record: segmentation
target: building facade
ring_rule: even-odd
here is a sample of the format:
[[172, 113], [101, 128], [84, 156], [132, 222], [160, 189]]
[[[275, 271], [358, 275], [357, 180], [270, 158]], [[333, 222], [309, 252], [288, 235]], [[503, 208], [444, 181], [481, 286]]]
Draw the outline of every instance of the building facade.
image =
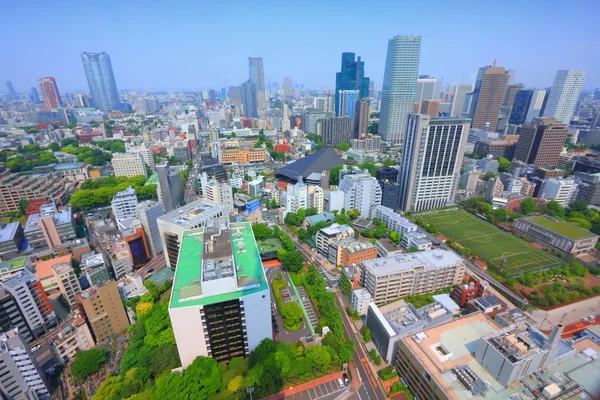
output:
[[587, 70], [579, 69], [572, 69], [570, 70], [561, 70], [557, 71], [553, 85], [551, 89], [543, 115], [545, 117], [553, 118], [562, 123], [568, 126], [573, 116], [577, 102], [587, 75]]
[[522, 125], [520, 132], [519, 140], [515, 149], [514, 159], [540, 167], [548, 167], [553, 168], [557, 165], [559, 157], [565, 143], [568, 133], [568, 127], [554, 119], [545, 117], [535, 119], [529, 124]]
[[496, 129], [507, 86], [508, 78], [508, 73], [503, 67], [487, 66], [479, 69], [471, 103], [469, 117], [472, 121], [471, 128], [483, 129], [489, 123], [489, 131], [494, 132]]
[[58, 88], [56, 82], [55, 78], [51, 77], [46, 77], [38, 80], [39, 87], [45, 104], [48, 109], [57, 109], [58, 107], [63, 105]]
[[327, 145], [336, 147], [343, 142], [350, 144], [353, 137], [353, 126], [351, 117], [347, 116], [325, 118], [319, 121], [322, 141]]
[[115, 176], [124, 176], [129, 178], [140, 175], [147, 177], [148, 176], [143, 156], [137, 153], [115, 153], [112, 157], [111, 164], [112, 164]]
[[337, 116], [343, 116], [345, 109], [340, 107], [340, 91], [349, 90], [358, 91], [357, 100], [369, 97], [369, 78], [364, 76], [364, 64], [359, 55], [358, 59], [355, 59], [355, 53], [344, 52], [346, 53], [342, 53], [341, 66], [341, 71], [336, 74], [336, 86], [335, 91], [336, 95], [335, 100], [335, 111]]
[[83, 52], [81, 55], [84, 69], [92, 97], [92, 102], [97, 109], [108, 112], [120, 109], [120, 101], [117, 87], [109, 54], [104, 52], [98, 53], [89, 53]]

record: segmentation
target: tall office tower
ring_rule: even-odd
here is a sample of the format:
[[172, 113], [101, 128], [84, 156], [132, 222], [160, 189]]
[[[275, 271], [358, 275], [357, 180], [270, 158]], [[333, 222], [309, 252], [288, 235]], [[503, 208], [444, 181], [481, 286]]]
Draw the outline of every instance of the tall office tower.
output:
[[159, 232], [158, 227], [157, 219], [166, 213], [162, 203], [149, 200], [138, 203], [139, 219], [146, 234], [149, 239], [151, 251], [153, 256], [157, 256], [163, 252], [162, 243]]
[[35, 87], [32, 87], [30, 93], [30, 100], [36, 103], [40, 103], [40, 99], [38, 91]]
[[89, 107], [89, 102], [88, 97], [84, 94], [78, 94], [77, 97], [77, 107]]
[[544, 111], [543, 116], [553, 118], [568, 126], [573, 116], [581, 90], [587, 74], [587, 70], [579, 69], [574, 69], [570, 70], [561, 70], [557, 71], [556, 76], [547, 101]]
[[421, 36], [402, 36], [398, 35], [389, 40], [385, 67], [381, 101], [381, 107], [378, 131], [378, 135], [386, 142], [393, 145], [401, 145], [406, 131], [406, 125], [409, 113], [413, 111], [418, 73], [421, 44]]
[[32, 333], [23, 316], [17, 304], [11, 294], [4, 289], [0, 287], [0, 332], [6, 332], [14, 328], [18, 328], [19, 332], [25, 339], [27, 343], [31, 342], [34, 338]]
[[541, 114], [544, 102], [547, 97], [547, 91], [542, 89], [533, 89], [531, 90], [522, 90], [517, 93], [510, 116], [509, 123], [517, 125], [525, 123], [530, 123], [534, 118], [538, 118]]
[[291, 97], [292, 95], [292, 81], [290, 77], [285, 77], [283, 83], [283, 93], [284, 97]]
[[353, 120], [356, 102], [359, 100], [360, 92], [359, 90], [341, 90], [335, 95], [339, 102], [336, 107], [337, 112], [336, 115], [340, 117], [343, 116], [348, 116]]
[[235, 357], [244, 357], [256, 348], [263, 339], [272, 339], [272, 327], [269, 321], [271, 310], [271, 298], [269, 288], [251, 226], [249, 221], [222, 226], [218, 224], [209, 225], [204, 229], [185, 230], [182, 237], [181, 250], [173, 282], [173, 289], [169, 305], [169, 313], [182, 367], [187, 368], [197, 356], [211, 357], [220, 362], [227, 362]]
[[335, 107], [334, 102], [333, 104], [335, 98], [328, 95], [329, 96], [322, 96], [314, 97], [313, 100], [313, 108], [319, 109], [326, 112], [334, 112]]
[[532, 164], [537, 167], [552, 168], [556, 167], [561, 152], [565, 143], [568, 133], [568, 125], [563, 124], [555, 119], [543, 117], [545, 118], [535, 118], [531, 123], [522, 125], [520, 132], [519, 140], [516, 147], [513, 159], [522, 161], [528, 164]]
[[77, 301], [84, 316], [91, 327], [96, 343], [98, 344], [103, 342], [111, 336], [124, 331], [129, 325], [129, 319], [125, 310], [116, 281], [109, 280], [85, 290], [78, 294]]
[[369, 81], [369, 97], [375, 97], [375, 89], [374, 82], [371, 78]]
[[350, 144], [353, 137], [353, 128], [352, 119], [346, 115], [342, 117], [332, 117], [321, 119], [318, 123], [322, 125], [320, 130], [323, 143], [330, 146], [336, 147], [343, 142]]
[[0, 282], [0, 287], [7, 291], [12, 295], [20, 310], [30, 330], [35, 338], [39, 338], [44, 334], [57, 325], [57, 319], [52, 306], [45, 292], [39, 279], [32, 273], [25, 269], [16, 273], [10, 278]]
[[[423, 101], [428, 100], [438, 100], [440, 97], [441, 90], [443, 82], [434, 78], [427, 76], [423, 76], [418, 78], [417, 81], [415, 99], [415, 104], [421, 106]], [[419, 109], [417, 112], [423, 113]]]
[[251, 118], [257, 118], [258, 116], [256, 98], [256, 87], [252, 81], [248, 80], [240, 85], [241, 93], [241, 98], [243, 113], [244, 116]]
[[512, 84], [508, 84], [505, 94], [502, 107], [501, 108], [501, 116], [506, 118], [510, 116], [511, 112], [515, 99], [516, 94], [520, 91], [524, 89], [524, 85], [521, 83], [514, 83]]
[[264, 72], [263, 61], [261, 57], [249, 57], [249, 77], [250, 81], [254, 83], [256, 90], [256, 97], [255, 101], [257, 105], [257, 109], [263, 111], [264, 107], [265, 99], [265, 91]]
[[507, 72], [503, 67], [487, 66], [479, 69], [470, 107], [469, 118], [472, 120], [470, 128], [483, 129], [486, 123], [489, 123], [489, 131], [493, 132], [497, 129], [497, 124], [506, 91], [508, 76]]
[[354, 119], [354, 137], [359, 139], [363, 139], [367, 135], [368, 131], [368, 120], [370, 115], [370, 111], [369, 109], [370, 103], [369, 99], [362, 99], [356, 102], [355, 106]]
[[230, 100], [232, 107], [235, 107], [235, 115], [239, 116], [242, 112], [242, 101], [241, 88], [242, 87], [239, 86], [235, 87], [231, 87], [229, 88], [229, 92]]
[[426, 115], [410, 114], [407, 128], [407, 132], [403, 149], [399, 180], [400, 186], [400, 209], [404, 211], [417, 211], [442, 207], [453, 204], [459, 179], [462, 162], [469, 131], [469, 120], [456, 118], [432, 118]]
[[23, 336], [20, 333], [18, 329], [13, 329], [0, 335], [0, 370], [3, 372], [0, 375], [0, 391], [3, 395], [2, 398], [19, 399], [37, 399], [50, 398], [44, 371], [40, 367], [37, 361]]
[[170, 168], [167, 161], [156, 166], [156, 170], [159, 178], [159, 184], [157, 189], [160, 191], [160, 197], [166, 212], [174, 211], [179, 205], [183, 204], [184, 196], [184, 190], [182, 181], [179, 172]]
[[111, 202], [111, 206], [112, 212], [117, 222], [132, 218], [139, 219], [138, 204], [138, 200], [136, 190], [130, 186], [126, 190], [122, 191], [116, 193]]
[[123, 176], [129, 178], [140, 175], [148, 176], [146, 166], [143, 155], [136, 153], [114, 153], [111, 162], [116, 177]]
[[347, 90], [358, 91], [357, 100], [364, 98], [369, 97], [369, 78], [364, 76], [364, 63], [359, 56], [355, 62], [355, 53], [345, 52], [347, 53], [342, 53], [341, 68], [341, 72], [336, 73], [336, 89], [335, 108], [337, 116], [343, 116], [346, 109], [341, 107], [340, 98], [341, 91]]
[[85, 72], [92, 98], [93, 105], [97, 108], [103, 111], [111, 111], [120, 109], [120, 103], [118, 91], [111, 63], [110, 57], [106, 52], [96, 53], [91, 53], [83, 52], [81, 56]]
[[8, 95], [11, 100], [16, 100], [18, 97], [17, 93], [16, 93], [13, 85], [11, 81], [7, 81], [6, 84], [8, 92]]
[[[232, 212], [234, 207], [233, 206], [233, 195], [232, 186], [226, 182], [219, 182], [213, 177], [207, 181], [206, 185], [203, 185], [203, 192], [206, 199], [215, 203], [220, 204], [224, 207], [225, 212]], [[206, 176], [203, 178], [208, 179]]]
[[376, 178], [367, 173], [360, 173], [356, 174], [346, 174], [340, 182], [339, 188], [344, 194], [344, 208], [347, 210], [355, 209], [359, 211], [362, 218], [372, 218], [372, 213], [377, 206], [381, 205], [382, 193], [381, 187]]
[[440, 101], [438, 100], [424, 100], [421, 104], [420, 109], [420, 113], [428, 115], [432, 117], [436, 117], [439, 115], [440, 107]]
[[457, 84], [454, 93], [452, 102], [450, 114], [452, 118], [462, 117], [462, 113], [465, 103], [465, 98], [467, 94], [472, 92], [475, 87], [471, 84]]
[[46, 77], [38, 80], [38, 82], [45, 104], [48, 109], [55, 109], [63, 105], [58, 88], [54, 77]]
[[282, 112], [283, 116], [283, 120], [289, 120], [289, 106], [287, 104], [283, 104], [283, 108]]

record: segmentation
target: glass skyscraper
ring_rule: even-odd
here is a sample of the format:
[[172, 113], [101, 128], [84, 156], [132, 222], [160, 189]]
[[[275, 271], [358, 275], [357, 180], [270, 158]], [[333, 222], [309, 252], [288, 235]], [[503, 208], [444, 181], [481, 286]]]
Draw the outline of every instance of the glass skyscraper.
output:
[[120, 110], [120, 103], [118, 91], [111, 63], [110, 57], [106, 52], [98, 53], [89, 53], [83, 52], [81, 55], [85, 72], [92, 98], [93, 105], [98, 109], [104, 111]]
[[398, 35], [389, 40], [384, 75], [381, 99], [381, 106], [378, 133], [386, 143], [394, 145], [402, 145], [409, 113], [413, 112], [418, 74], [421, 44], [421, 36], [406, 36]]
[[569, 125], [574, 113], [577, 103], [580, 94], [587, 74], [587, 70], [577, 69], [561, 70], [557, 71], [553, 85], [550, 91], [549, 97], [544, 112], [544, 117], [552, 117], [564, 124]]
[[369, 78], [364, 76], [364, 63], [359, 57], [355, 62], [355, 53], [347, 53], [342, 53], [341, 72], [336, 73], [336, 92], [335, 97], [336, 116], [342, 116], [340, 108], [340, 91], [345, 90], [356, 90], [360, 91], [360, 99], [364, 98], [369, 96]]

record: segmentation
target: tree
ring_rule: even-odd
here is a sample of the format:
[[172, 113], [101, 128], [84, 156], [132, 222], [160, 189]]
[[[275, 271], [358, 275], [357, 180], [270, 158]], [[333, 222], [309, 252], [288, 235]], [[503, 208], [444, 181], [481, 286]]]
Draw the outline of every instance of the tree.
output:
[[98, 371], [101, 365], [105, 362], [107, 354], [105, 349], [100, 347], [78, 352], [75, 356], [75, 360], [71, 367], [71, 373], [76, 377], [82, 379]]
[[394, 231], [391, 231], [389, 235], [390, 240], [392, 240], [397, 246], [400, 242], [401, 238], [398, 232]]
[[352, 210], [347, 210], [349, 211], [345, 214], [348, 216], [350, 220], [354, 220], [358, 218], [360, 215], [360, 211], [355, 209], [350, 209]]
[[305, 218], [305, 210], [303, 209], [298, 209], [296, 213], [298, 225], [302, 224]]
[[499, 165], [498, 170], [498, 172], [509, 172], [511, 161], [503, 157], [499, 157], [498, 160]]
[[371, 342], [371, 333], [369, 328], [365, 325], [363, 325], [360, 330], [360, 332], [365, 343], [368, 343], [370, 340]]
[[298, 226], [302, 223], [298, 219], [296, 213], [290, 212], [288, 212], [284, 220], [285, 225]]
[[587, 211], [587, 203], [584, 201], [575, 201], [569, 205], [569, 211], [571, 212], [575, 211], [576, 212], [583, 212]]
[[339, 172], [342, 168], [342, 165], [340, 165], [333, 167], [329, 172], [329, 181], [330, 185], [339, 185]]
[[21, 199], [18, 204], [19, 206], [19, 210], [23, 216], [27, 214], [27, 210], [29, 203], [29, 201], [25, 199]]
[[520, 205], [520, 209], [523, 214], [528, 215], [532, 214], [537, 208], [537, 203], [530, 197], [523, 200]]
[[288, 251], [281, 249], [277, 253], [277, 257], [284, 267], [286, 267], [289, 271], [293, 272], [297, 272], [301, 270], [303, 265], [304, 260], [300, 252], [294, 251]]
[[346, 151], [350, 149], [350, 144], [346, 142], [341, 142], [337, 147], [338, 150], [342, 151]]
[[317, 370], [322, 372], [326, 371], [329, 367], [331, 363], [331, 355], [325, 346], [316, 346], [308, 349], [306, 353], [307, 358], [313, 362], [314, 366]]
[[270, 238], [273, 236], [273, 232], [271, 230], [266, 224], [262, 223], [255, 223], [253, 224], [252, 225], [252, 229], [254, 233], [255, 238], [258, 240], [262, 240]]
[[303, 314], [301, 306], [296, 302], [290, 302], [285, 304], [281, 311], [284, 324], [285, 328], [292, 330], [296, 330], [300, 328], [302, 323]]

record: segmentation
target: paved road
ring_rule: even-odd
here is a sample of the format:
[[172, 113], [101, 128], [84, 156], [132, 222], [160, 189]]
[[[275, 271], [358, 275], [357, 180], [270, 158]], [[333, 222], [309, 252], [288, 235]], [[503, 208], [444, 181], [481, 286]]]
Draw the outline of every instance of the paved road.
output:
[[[366, 349], [352, 321], [349, 320], [345, 309], [344, 303], [340, 296], [339, 292], [336, 288], [336, 302], [342, 316], [346, 336], [355, 341], [354, 362], [358, 371], [359, 376], [352, 379], [360, 379], [361, 383], [360, 388], [350, 397], [362, 400], [383, 400], [387, 398], [387, 394], [382, 387], [373, 367], [370, 362]], [[327, 282], [328, 286], [333, 287], [339, 283], [339, 279], [333, 280], [332, 271], [328, 271], [319, 258], [314, 256], [303, 244], [298, 242], [294, 234], [285, 227], [283, 228], [290, 236], [297, 249], [300, 249], [304, 256], [309, 260], [314, 257], [315, 259], [314, 263], [321, 272]]]
[[166, 267], [166, 263], [164, 254], [160, 254], [152, 259], [142, 267], [135, 271], [144, 279], [148, 278], [147, 277], [148, 272], [151, 268], [153, 270], [150, 274], [154, 274], [159, 271]]
[[334, 381], [327, 382], [299, 393], [285, 397], [286, 400], [334, 400], [340, 398], [347, 398], [350, 394], [352, 388], [341, 383], [337, 380], [332, 380]]

